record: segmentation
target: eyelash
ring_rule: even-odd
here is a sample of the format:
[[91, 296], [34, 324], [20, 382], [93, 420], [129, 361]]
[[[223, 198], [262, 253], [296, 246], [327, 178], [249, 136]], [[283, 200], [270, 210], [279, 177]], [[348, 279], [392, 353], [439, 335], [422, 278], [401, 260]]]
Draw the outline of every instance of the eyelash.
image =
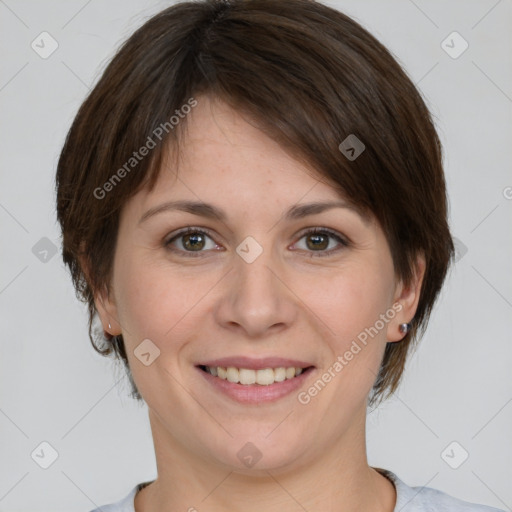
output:
[[[341, 247], [327, 251], [307, 251], [312, 253], [310, 257], [328, 257], [350, 245], [349, 241], [338, 233], [328, 228], [316, 227], [304, 232], [300, 235], [299, 240], [307, 235], [320, 233], [329, 235], [341, 244]], [[174, 253], [186, 254], [186, 257], [199, 257], [206, 251], [184, 251], [180, 249], [176, 249], [171, 247], [172, 242], [187, 234], [202, 234], [206, 235], [213, 240], [213, 234], [208, 230], [204, 228], [189, 227], [180, 231], [164, 242], [164, 247]]]

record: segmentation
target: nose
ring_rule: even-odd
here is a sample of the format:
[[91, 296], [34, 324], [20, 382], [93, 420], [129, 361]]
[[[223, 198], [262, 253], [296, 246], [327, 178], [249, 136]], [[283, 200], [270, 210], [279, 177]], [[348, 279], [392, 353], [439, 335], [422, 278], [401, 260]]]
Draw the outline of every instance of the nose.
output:
[[269, 335], [275, 335], [278, 331], [285, 330], [291, 326], [297, 315], [297, 300], [292, 291], [288, 282], [284, 267], [274, 258], [272, 250], [265, 250], [251, 263], [235, 253], [232, 269], [224, 280], [224, 289], [216, 309], [216, 320], [223, 328], [238, 331], [237, 335], [252, 339], [263, 339]]

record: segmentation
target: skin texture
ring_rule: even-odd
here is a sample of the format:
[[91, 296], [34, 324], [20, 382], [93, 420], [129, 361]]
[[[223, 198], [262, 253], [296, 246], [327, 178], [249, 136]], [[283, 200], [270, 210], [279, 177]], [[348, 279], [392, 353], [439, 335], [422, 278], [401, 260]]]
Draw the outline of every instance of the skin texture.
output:
[[[106, 332], [123, 335], [134, 379], [148, 406], [159, 478], [136, 495], [136, 512], [155, 510], [276, 511], [322, 510], [329, 511], [393, 511], [396, 497], [393, 485], [367, 463], [365, 432], [367, 398], [376, 377], [386, 344], [402, 340], [399, 324], [413, 319], [425, 266], [419, 257], [415, 281], [406, 287], [395, 277], [390, 251], [382, 230], [374, 220], [366, 221], [352, 208], [336, 208], [290, 222], [282, 218], [284, 211], [296, 204], [341, 199], [339, 191], [297, 161], [228, 105], [204, 96], [198, 98], [198, 106], [190, 113], [179, 168], [166, 165], [153, 192], [141, 191], [128, 202], [122, 211], [110, 294], [97, 294], [96, 305]], [[299, 391], [308, 389], [350, 346], [359, 333], [376, 322], [394, 303], [402, 308], [307, 405], [299, 403], [296, 392], [273, 403], [250, 405], [238, 403], [218, 392], [203, 379], [195, 365], [207, 359], [241, 355], [251, 357], [279, 356], [300, 359], [316, 367]], [[224, 209], [228, 218], [224, 222], [178, 211], [160, 213], [139, 224], [139, 219], [150, 208], [174, 199], [202, 200]], [[190, 226], [211, 230], [199, 251], [187, 250], [186, 237], [174, 239], [172, 251], [164, 245], [180, 229]], [[331, 236], [321, 249], [309, 243], [308, 228], [328, 227], [351, 241], [346, 247]], [[250, 265], [236, 253], [236, 247], [248, 236], [252, 236], [264, 250]], [[152, 364], [146, 367], [133, 354], [137, 346], [148, 337], [161, 351]], [[252, 442], [263, 455], [256, 465], [248, 469], [236, 455], [247, 442]]]

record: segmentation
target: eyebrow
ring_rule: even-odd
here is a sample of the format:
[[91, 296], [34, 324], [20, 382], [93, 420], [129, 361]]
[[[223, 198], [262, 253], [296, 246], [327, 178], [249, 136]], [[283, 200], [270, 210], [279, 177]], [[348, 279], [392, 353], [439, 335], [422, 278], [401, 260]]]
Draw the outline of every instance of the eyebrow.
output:
[[[181, 200], [176, 200], [163, 203], [150, 209], [143, 214], [138, 223], [139, 225], [151, 217], [163, 212], [174, 211], [182, 211], [207, 218], [224, 222], [227, 220], [227, 215], [223, 210], [211, 204], [199, 201]], [[310, 215], [318, 214], [334, 208], [344, 208], [352, 210], [360, 216], [366, 224], [369, 222], [368, 216], [363, 213], [362, 210], [347, 202], [340, 200], [328, 202], [315, 202], [295, 205], [291, 207], [285, 212], [284, 220], [294, 220], [301, 219]]]

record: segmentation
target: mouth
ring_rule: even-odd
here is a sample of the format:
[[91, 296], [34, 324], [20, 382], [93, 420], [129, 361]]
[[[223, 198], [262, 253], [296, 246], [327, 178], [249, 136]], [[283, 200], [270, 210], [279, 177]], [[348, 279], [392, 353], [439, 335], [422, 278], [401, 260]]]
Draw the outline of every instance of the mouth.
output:
[[217, 378], [236, 384], [247, 386], [251, 385], [266, 386], [296, 378], [304, 372], [306, 372], [313, 368], [313, 366], [304, 367], [281, 367], [257, 369], [216, 366], [199, 365], [198, 367], [203, 371]]
[[281, 358], [272, 358], [254, 359], [243, 357], [225, 358], [212, 361], [205, 361], [195, 366], [206, 382], [208, 389], [234, 400], [239, 403], [248, 404], [259, 404], [265, 402], [272, 402], [291, 394], [304, 384], [311, 374], [315, 371], [316, 367], [309, 363], [301, 361]]

